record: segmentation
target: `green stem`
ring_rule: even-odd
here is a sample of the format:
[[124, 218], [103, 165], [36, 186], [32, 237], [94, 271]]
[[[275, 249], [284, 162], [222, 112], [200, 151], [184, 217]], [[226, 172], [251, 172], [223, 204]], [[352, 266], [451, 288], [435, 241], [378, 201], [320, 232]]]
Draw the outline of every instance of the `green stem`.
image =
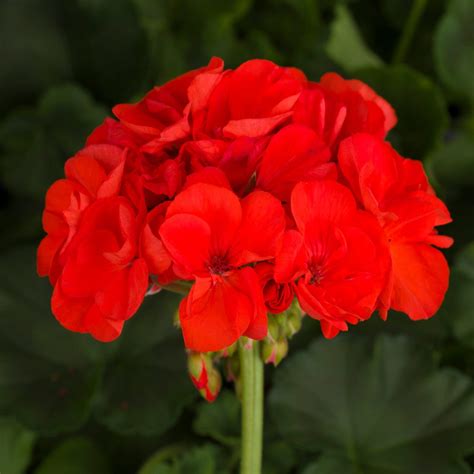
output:
[[428, 0], [414, 0], [407, 20], [405, 24], [400, 38], [394, 53], [392, 61], [393, 64], [397, 64], [403, 62], [409, 47], [411, 43], [419, 21], [425, 9]]
[[260, 355], [260, 350], [259, 343], [254, 341], [250, 341], [251, 347], [246, 346], [242, 341], [239, 346], [241, 369], [242, 399], [242, 419], [241, 462], [241, 474], [261, 474], [263, 425], [263, 393], [264, 371], [263, 362]]

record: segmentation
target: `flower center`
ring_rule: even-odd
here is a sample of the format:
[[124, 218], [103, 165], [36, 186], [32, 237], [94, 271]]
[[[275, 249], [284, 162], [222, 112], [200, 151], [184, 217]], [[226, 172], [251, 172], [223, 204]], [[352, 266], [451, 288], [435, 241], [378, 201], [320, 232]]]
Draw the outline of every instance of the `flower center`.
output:
[[321, 282], [325, 275], [324, 267], [320, 264], [314, 262], [309, 265], [308, 269], [311, 275], [309, 279], [309, 283], [318, 285]]
[[209, 271], [213, 274], [221, 275], [227, 272], [232, 268], [228, 261], [227, 256], [217, 255], [213, 255], [210, 260], [208, 266]]

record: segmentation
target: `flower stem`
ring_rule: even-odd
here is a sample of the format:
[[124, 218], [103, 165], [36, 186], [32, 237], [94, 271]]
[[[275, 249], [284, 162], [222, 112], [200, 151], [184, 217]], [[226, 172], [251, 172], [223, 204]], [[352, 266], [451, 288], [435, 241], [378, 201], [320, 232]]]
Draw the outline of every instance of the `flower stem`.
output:
[[259, 343], [255, 341], [251, 341], [251, 346], [243, 343], [239, 345], [241, 369], [242, 399], [242, 424], [241, 457], [241, 474], [261, 474], [263, 425], [263, 393], [264, 371], [263, 362], [260, 356]]
[[395, 50], [392, 61], [393, 64], [397, 64], [403, 62], [414, 35], [417, 26], [427, 4], [427, 0], [413, 0], [412, 6], [410, 10], [408, 18], [404, 26], [402, 33]]

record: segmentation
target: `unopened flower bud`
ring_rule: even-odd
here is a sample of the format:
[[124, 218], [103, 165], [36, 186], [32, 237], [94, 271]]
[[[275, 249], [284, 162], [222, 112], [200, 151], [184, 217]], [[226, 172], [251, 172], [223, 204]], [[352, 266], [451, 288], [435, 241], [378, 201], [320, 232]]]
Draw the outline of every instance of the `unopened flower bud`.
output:
[[219, 353], [221, 357], [227, 358], [232, 356], [236, 351], [238, 347], [237, 342], [236, 342], [231, 345], [227, 347]]
[[291, 338], [298, 332], [299, 332], [302, 326], [302, 319], [303, 315], [298, 303], [296, 299], [295, 299], [289, 308], [286, 313], [286, 332], [287, 336]]
[[286, 356], [288, 352], [288, 342], [286, 338], [282, 338], [273, 342], [270, 338], [266, 338], [262, 343], [262, 357], [263, 361], [267, 364], [272, 364], [276, 367]]
[[209, 402], [213, 402], [216, 398], [220, 391], [222, 383], [221, 376], [219, 372], [213, 365], [210, 354], [192, 352], [188, 354], [188, 372], [193, 383], [201, 395]]
[[280, 318], [276, 315], [269, 315], [268, 318], [268, 329], [267, 338], [271, 340], [275, 341], [279, 339], [281, 334], [281, 323]]

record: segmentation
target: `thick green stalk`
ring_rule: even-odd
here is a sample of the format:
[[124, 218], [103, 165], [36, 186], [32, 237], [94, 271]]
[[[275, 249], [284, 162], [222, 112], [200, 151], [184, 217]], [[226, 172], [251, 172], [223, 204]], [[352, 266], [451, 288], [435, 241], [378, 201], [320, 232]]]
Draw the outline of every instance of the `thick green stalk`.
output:
[[263, 362], [260, 356], [260, 349], [258, 341], [251, 341], [248, 348], [241, 342], [239, 346], [241, 369], [242, 399], [242, 417], [241, 462], [241, 474], [261, 474], [262, 450], [263, 424], [263, 399], [264, 371]]

